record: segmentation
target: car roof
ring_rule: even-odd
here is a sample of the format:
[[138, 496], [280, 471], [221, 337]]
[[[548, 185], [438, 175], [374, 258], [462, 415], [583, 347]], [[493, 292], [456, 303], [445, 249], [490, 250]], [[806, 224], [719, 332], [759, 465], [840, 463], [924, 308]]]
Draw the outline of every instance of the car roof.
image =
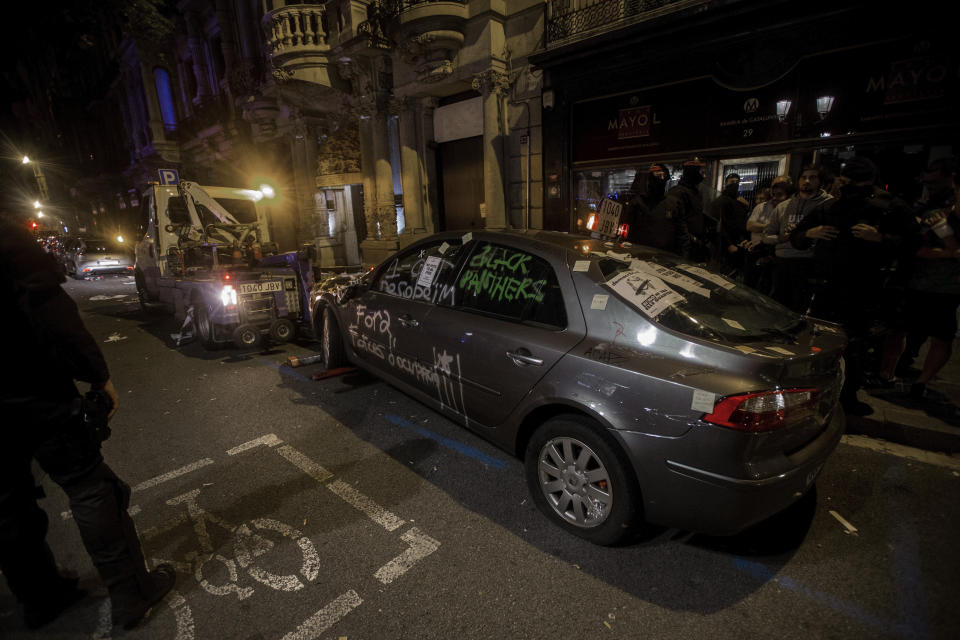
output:
[[504, 230], [452, 231], [438, 233], [435, 237], [450, 238], [461, 237], [467, 233], [472, 233], [475, 239], [496, 240], [497, 238], [519, 240], [545, 248], [553, 248], [578, 254], [586, 257], [597, 253], [604, 254], [608, 251], [621, 251], [633, 254], [652, 254], [664, 252], [655, 248], [618, 241], [611, 241], [592, 237], [586, 234], [533, 229], [523, 230], [508, 229]]

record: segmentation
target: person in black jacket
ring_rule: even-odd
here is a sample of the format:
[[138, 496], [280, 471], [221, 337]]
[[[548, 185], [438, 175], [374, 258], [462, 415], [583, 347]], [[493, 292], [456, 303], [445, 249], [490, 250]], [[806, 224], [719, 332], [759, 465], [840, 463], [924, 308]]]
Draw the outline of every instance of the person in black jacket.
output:
[[912, 236], [913, 222], [906, 205], [875, 186], [876, 167], [868, 158], [854, 157], [842, 167], [839, 179], [843, 181], [838, 198], [829, 200], [802, 219], [790, 236], [790, 243], [798, 250], [812, 249], [813, 266], [818, 284], [811, 305], [811, 315], [840, 323], [847, 332], [850, 342], [846, 354], [846, 381], [841, 396], [841, 403], [851, 415], [868, 415], [873, 411], [868, 405], [857, 400], [857, 392], [863, 381], [866, 354], [875, 322], [893, 302], [894, 296], [883, 290], [888, 270], [902, 251], [905, 240]]
[[645, 173], [638, 169], [631, 190], [631, 196], [628, 201], [621, 221], [629, 225], [627, 238], [629, 242], [642, 244], [647, 243], [651, 235], [656, 235], [650, 216], [651, 211], [664, 199], [666, 185], [670, 178], [669, 171], [664, 164], [652, 163]]
[[75, 303], [59, 285], [66, 279], [52, 255], [44, 252], [26, 230], [6, 222], [0, 224], [0, 284], [4, 313], [0, 315], [2, 335], [13, 337], [5, 346], [3, 385], [0, 389], [0, 409], [3, 413], [3, 445], [0, 449], [0, 567], [11, 590], [22, 605], [26, 625], [31, 628], [42, 627], [86, 594], [77, 588], [77, 580], [61, 576], [45, 538], [49, 519], [37, 503], [38, 493], [31, 470], [31, 458], [65, 491], [83, 542], [109, 593], [114, 623], [133, 628], [172, 587], [176, 576], [171, 565], [161, 565], [152, 572], [147, 570], [135, 527], [127, 511], [131, 489], [105, 464], [100, 452], [100, 440], [84, 425], [82, 404], [75, 380], [86, 382], [107, 401], [108, 420], [117, 410], [118, 397], [99, 346], [84, 326]]
[[726, 177], [723, 190], [711, 205], [712, 218], [719, 220], [719, 241], [717, 249], [717, 258], [728, 274], [736, 274], [742, 269], [747, 251], [747, 246], [750, 236], [746, 228], [749, 215], [749, 207], [739, 196], [740, 175], [736, 173], [731, 173]]
[[699, 262], [709, 260], [711, 248], [710, 239], [715, 235], [716, 227], [707, 223], [699, 187], [704, 178], [705, 164], [700, 158], [694, 158], [683, 163], [681, 177], [677, 185], [670, 189], [664, 199], [650, 213], [649, 234], [640, 242], [676, 253], [687, 259]]

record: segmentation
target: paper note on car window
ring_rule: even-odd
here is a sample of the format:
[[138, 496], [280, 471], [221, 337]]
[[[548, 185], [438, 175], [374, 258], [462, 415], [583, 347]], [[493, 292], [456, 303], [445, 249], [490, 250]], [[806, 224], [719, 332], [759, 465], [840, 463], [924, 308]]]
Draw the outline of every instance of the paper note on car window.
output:
[[721, 320], [729, 326], [735, 329], [742, 331], [746, 331], [744, 326], [742, 324], [735, 320], [722, 317]]
[[712, 273], [702, 268], [689, 265], [678, 265], [678, 268], [702, 278], [719, 286], [725, 289], [730, 289], [735, 288], [736, 284], [717, 274]]
[[447, 242], [443, 242], [439, 248], [439, 253], [443, 256], [446, 252], [450, 247], [450, 246]]
[[472, 239], [472, 232], [468, 232], [462, 236], [462, 240], [463, 244], [465, 244], [469, 243]]
[[576, 260], [573, 269], [574, 272], [585, 272], [589, 271], [591, 261], [587, 260]]
[[433, 282], [441, 262], [441, 258], [437, 256], [427, 257], [421, 270], [417, 282], [417, 286], [429, 287]]
[[716, 395], [713, 393], [701, 390], [694, 390], [691, 406], [692, 410], [703, 412], [713, 412], [715, 404]]
[[746, 345], [735, 345], [734, 348], [746, 354], [756, 353], [755, 349]]
[[655, 319], [664, 311], [671, 306], [686, 301], [684, 297], [665, 284], [660, 278], [644, 272], [631, 269], [616, 275], [605, 284], [612, 289], [649, 318]]
[[695, 280], [663, 265], [635, 259], [631, 261], [631, 268], [649, 273], [658, 277], [670, 284], [708, 298], [710, 297], [710, 291]]
[[609, 297], [608, 295], [598, 294], [594, 294], [591, 305], [591, 309], [605, 310]]
[[618, 253], [611, 250], [606, 251], [606, 256], [622, 261], [626, 261], [630, 260], [630, 253]]

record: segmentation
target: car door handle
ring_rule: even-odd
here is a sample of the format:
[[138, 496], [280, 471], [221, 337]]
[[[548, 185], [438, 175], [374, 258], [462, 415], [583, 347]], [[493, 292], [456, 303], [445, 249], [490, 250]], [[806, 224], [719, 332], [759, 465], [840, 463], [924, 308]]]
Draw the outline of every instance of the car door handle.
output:
[[506, 353], [507, 357], [511, 359], [516, 365], [521, 366], [529, 365], [542, 366], [543, 364], [543, 359], [532, 357], [526, 349], [521, 349], [513, 352], [508, 350]]
[[405, 328], [415, 328], [419, 326], [420, 322], [407, 314], [404, 314], [397, 317], [400, 324]]

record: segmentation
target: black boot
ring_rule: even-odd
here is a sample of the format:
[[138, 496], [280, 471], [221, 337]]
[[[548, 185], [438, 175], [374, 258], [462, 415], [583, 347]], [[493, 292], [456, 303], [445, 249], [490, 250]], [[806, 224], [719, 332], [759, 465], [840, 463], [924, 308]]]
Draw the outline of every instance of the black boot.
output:
[[108, 586], [111, 599], [113, 623], [129, 630], [135, 627], [146, 618], [152, 608], [164, 598], [171, 590], [175, 584], [176, 576], [174, 568], [169, 564], [162, 564], [148, 574], [149, 585], [144, 589], [143, 580], [132, 576], [112, 586]]

